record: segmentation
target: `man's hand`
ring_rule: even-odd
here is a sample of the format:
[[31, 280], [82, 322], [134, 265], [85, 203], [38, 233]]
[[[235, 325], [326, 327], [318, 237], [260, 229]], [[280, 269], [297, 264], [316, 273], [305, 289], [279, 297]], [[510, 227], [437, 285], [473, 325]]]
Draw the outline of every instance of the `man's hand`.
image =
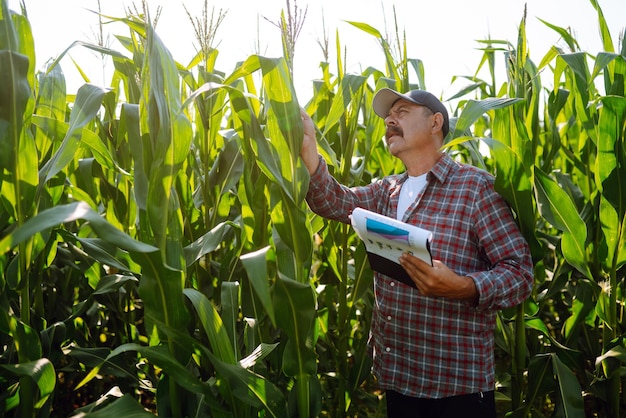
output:
[[474, 282], [471, 278], [458, 275], [441, 262], [437, 260], [433, 260], [433, 266], [410, 254], [405, 253], [400, 257], [399, 261], [402, 266], [407, 272], [422, 295], [429, 296], [444, 297], [468, 301], [473, 307], [477, 305], [479, 296]]
[[303, 124], [303, 140], [300, 154], [302, 159], [310, 174], [314, 174], [317, 169], [319, 164], [319, 157], [317, 147], [315, 128], [314, 124], [311, 118], [302, 107], [300, 110]]

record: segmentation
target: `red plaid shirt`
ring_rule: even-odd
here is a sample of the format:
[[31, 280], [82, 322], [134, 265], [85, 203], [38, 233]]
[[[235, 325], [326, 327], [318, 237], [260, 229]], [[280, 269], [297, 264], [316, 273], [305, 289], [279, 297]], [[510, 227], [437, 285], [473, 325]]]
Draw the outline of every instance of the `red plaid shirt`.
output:
[[[459, 275], [472, 277], [479, 294], [479, 306], [473, 307], [463, 301], [419, 295], [418, 290], [376, 273], [374, 282], [375, 300], [370, 339], [374, 362], [373, 369], [382, 389], [391, 389], [409, 396], [429, 398], [438, 398], [494, 390], [494, 331], [497, 311], [520, 303], [529, 296], [533, 283], [532, 263], [528, 246], [517, 226], [506, 202], [494, 189], [492, 175], [473, 166], [458, 163], [444, 154], [427, 175], [427, 184], [404, 216], [404, 221], [432, 231], [431, 251], [434, 259], [440, 260]], [[363, 187], [348, 188], [338, 183], [329, 173], [326, 163], [320, 157], [320, 167], [311, 177], [307, 201], [312, 210], [323, 217], [349, 223], [348, 216], [355, 207], [361, 207], [395, 218], [400, 189], [408, 174], [389, 176]]]

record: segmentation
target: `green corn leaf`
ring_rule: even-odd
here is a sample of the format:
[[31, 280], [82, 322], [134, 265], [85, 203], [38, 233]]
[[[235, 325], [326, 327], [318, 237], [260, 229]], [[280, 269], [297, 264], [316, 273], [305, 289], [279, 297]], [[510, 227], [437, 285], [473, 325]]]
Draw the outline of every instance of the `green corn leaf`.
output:
[[[336, 53], [336, 67], [338, 71], [337, 77], [342, 78], [345, 74], [345, 73], [342, 55], [341, 50], [342, 52], [342, 46], [340, 40], [339, 32], [337, 29], [335, 37]], [[328, 77], [326, 77], [326, 80], [328, 80]]]
[[[590, 97], [593, 86], [588, 67], [587, 66], [587, 55], [582, 52], [567, 54], [561, 54], [557, 61], [562, 60], [566, 63], [566, 68], [569, 68], [574, 77], [569, 77], [568, 72], [564, 72], [573, 83], [575, 87], [572, 91], [574, 99], [575, 110], [577, 119], [579, 119], [582, 126], [587, 132], [590, 138], [595, 142], [595, 124], [592, 113], [593, 108], [589, 107]], [[578, 147], [578, 151], [582, 150], [585, 146], [587, 139], [581, 135]]]
[[616, 311], [613, 307], [611, 301], [611, 296], [609, 292], [605, 291], [601, 291], [598, 296], [595, 305], [595, 312], [600, 320], [604, 323], [604, 326], [609, 327], [613, 327], [617, 324], [618, 320]]
[[326, 116], [324, 129], [322, 133], [323, 137], [327, 135], [330, 129], [336, 125], [349, 107], [351, 103], [358, 108], [361, 103], [352, 103], [356, 92], [362, 89], [367, 84], [367, 78], [360, 75], [347, 75], [341, 80], [340, 84], [341, 88], [333, 98], [330, 110]]
[[64, 137], [67, 130], [67, 125], [65, 121], [68, 109], [65, 77], [60, 66], [58, 66], [43, 74], [39, 74], [39, 92], [36, 103], [35, 114], [32, 115], [32, 123], [37, 124], [37, 118], [44, 118], [53, 120], [63, 124], [65, 129], [62, 133], [54, 131], [54, 134], [45, 129], [38, 129], [35, 133], [35, 139], [39, 153], [42, 157], [51, 155], [53, 151], [52, 148], [57, 141]]
[[[182, 387], [191, 392], [211, 396], [211, 390], [209, 384], [204, 382], [183, 364], [179, 362], [166, 346], [152, 346], [148, 347], [132, 343], [128, 343], [119, 346], [112, 351], [104, 361], [109, 361], [115, 357], [124, 353], [131, 352], [137, 352], [151, 363], [167, 371], [167, 375], [176, 381]], [[187, 340], [180, 340], [179, 345], [185, 347], [185, 351], [191, 351], [192, 347], [190, 347]], [[165, 327], [165, 324], [159, 324], [160, 327]]]
[[139, 209], [146, 210], [148, 202], [148, 189], [151, 157], [150, 156], [150, 146], [144, 146], [144, 142], [140, 130], [140, 109], [139, 105], [133, 104], [123, 104], [120, 118], [126, 128], [130, 152], [134, 162], [134, 192], [136, 203]]
[[[580, 326], [584, 323], [586, 319], [595, 306], [596, 311], [602, 320], [608, 321], [607, 317], [602, 315], [599, 311], [601, 307], [599, 306], [601, 304], [599, 299], [597, 303], [592, 300], [592, 291], [586, 292], [579, 292], [579, 294], [572, 302], [571, 312], [573, 314], [564, 322], [563, 331], [564, 336], [568, 341], [573, 335], [577, 335], [580, 330]], [[604, 297], [601, 292], [600, 298]], [[606, 322], [610, 324], [614, 322]]]
[[599, 4], [597, 0], [590, 0], [592, 5], [596, 9], [597, 13], [600, 32], [603, 48], [604, 51], [609, 52], [614, 52], [614, 46], [612, 40], [610, 31], [607, 23], [603, 13]]
[[146, 113], [145, 118], [144, 133], [151, 133], [154, 157], [153, 166], [158, 168], [157, 164], [167, 164], [166, 170], [172, 170], [180, 165], [187, 157], [192, 138], [191, 124], [181, 110], [181, 104], [179, 76], [176, 63], [168, 50], [152, 27], [148, 24], [147, 28], [148, 36], [147, 59], [144, 66], [145, 75], [149, 77], [150, 83], [145, 83], [142, 111]]
[[626, 97], [604, 97], [602, 101], [603, 105], [597, 127], [598, 133], [597, 155], [595, 169], [596, 184], [602, 195], [600, 206], [600, 218], [608, 253], [604, 263], [608, 269], [617, 269], [626, 262], [626, 238], [624, 234], [626, 219], [626, 150], [624, 132], [626, 125]]
[[[190, 316], [186, 308], [183, 294], [184, 272], [168, 266], [163, 258], [162, 252], [158, 251], [150, 253], [131, 252], [132, 257], [141, 267], [141, 276], [139, 286], [139, 293], [143, 301], [145, 311], [146, 333], [151, 338], [162, 335], [157, 323], [162, 323], [169, 327], [177, 329], [186, 329]], [[168, 341], [172, 353], [180, 362], [185, 362], [190, 353], [183, 347], [178, 347], [176, 341]]]
[[527, 391], [526, 400], [525, 413], [515, 416], [526, 417], [533, 403], [533, 401], [553, 391], [556, 385], [552, 370], [551, 358], [549, 354], [538, 354], [530, 360], [528, 368], [528, 378], [529, 382]]
[[545, 324], [541, 319], [537, 318], [532, 318], [525, 321], [525, 327], [529, 329], [533, 329], [540, 332], [547, 338], [548, 338], [555, 347], [562, 350], [568, 350], [568, 348], [562, 344], [556, 339], [554, 337]]
[[47, 358], [42, 358], [37, 360], [24, 363], [8, 365], [2, 364], [0, 367], [13, 374], [19, 376], [30, 376], [35, 382], [39, 390], [39, 397], [35, 407], [36, 409], [40, 409], [54, 391], [56, 384], [56, 373], [53, 364]]
[[524, 166], [518, 155], [514, 153], [512, 149], [499, 141], [491, 138], [480, 138], [481, 141], [488, 145], [495, 160], [496, 166], [495, 189], [504, 197], [515, 212], [517, 217], [516, 219], [522, 233], [529, 244], [533, 256], [533, 260], [538, 261], [543, 257], [543, 250], [535, 235], [536, 225], [533, 198], [531, 187], [531, 181]]
[[37, 331], [3, 309], [0, 313], [0, 330], [13, 338], [20, 361], [27, 363], [40, 359], [43, 355], [40, 340]]
[[[215, 350], [212, 351], [199, 344], [197, 340], [175, 329], [163, 326], [164, 331], [172, 338], [179, 340], [183, 344], [195, 347], [199, 353], [209, 359], [215, 368], [218, 378], [227, 381], [230, 393], [226, 392], [226, 396], [232, 394], [240, 401], [247, 405], [265, 410], [269, 416], [278, 418], [287, 416], [285, 399], [280, 389], [269, 380], [243, 367], [238, 363], [232, 363], [221, 360], [215, 354]], [[253, 355], [259, 358], [264, 354], [268, 354], [273, 348], [270, 344], [260, 348], [260, 352]], [[250, 358], [244, 360], [250, 363]]]
[[217, 225], [211, 230], [186, 247], [184, 249], [186, 263], [187, 269], [189, 267], [203, 256], [218, 249], [224, 239], [225, 235], [236, 225], [229, 222], [224, 222]]
[[570, 30], [552, 24], [542, 19], [537, 19], [544, 24], [558, 33], [561, 37], [568, 45], [569, 49], [573, 51], [580, 50], [580, 46], [579, 46], [577, 41], [572, 35]]
[[107, 359], [111, 351], [109, 348], [101, 347], [86, 348], [73, 346], [68, 348], [68, 355], [73, 359], [85, 365], [88, 369], [92, 369], [90, 373], [77, 385], [75, 389], [79, 389], [85, 385], [99, 374], [104, 375], [111, 375], [135, 381], [138, 385], [141, 384], [140, 379], [129, 369], [130, 363], [123, 358], [115, 357]]
[[353, 21], [346, 22], [352, 25], [366, 33], [378, 38], [382, 39], [383, 37], [379, 30], [376, 29], [370, 25], [366, 23], [359, 22]]
[[[108, 148], [103, 144], [99, 136], [88, 128], [81, 129], [79, 146], [83, 148], [87, 149], [91, 152], [98, 163], [104, 167], [115, 170], [125, 174], [129, 174], [119, 167], [114, 160], [112, 155]], [[50, 117], [37, 115], [33, 115], [32, 119], [32, 123], [36, 126], [49, 137], [66, 137], [69, 128], [68, 124], [61, 120]]]
[[37, 116], [45, 117], [60, 121], [65, 121], [67, 109], [67, 103], [66, 80], [63, 72], [60, 66], [49, 67], [45, 73], [40, 75], [39, 83], [39, 91], [37, 99]]
[[99, 295], [117, 292], [121, 287], [130, 282], [134, 283], [138, 283], [139, 280], [136, 277], [127, 275], [114, 274], [102, 277], [92, 295]]
[[577, 53], [565, 54], [559, 55], [567, 64], [577, 77], [578, 79], [582, 81], [579, 85], [581, 88], [587, 85], [589, 79], [589, 75], [586, 60], [586, 54], [581, 52]]
[[401, 85], [401, 80], [405, 80], [406, 78], [401, 76], [398, 72], [390, 46], [386, 39], [381, 33], [381, 32], [368, 24], [354, 21], [348, 21], [346, 22], [370, 35], [374, 36], [379, 41], [384, 53], [386, 62], [387, 74], [391, 79], [395, 80], [397, 84], [394, 88], [400, 91], [405, 91], [408, 90]]
[[269, 277], [267, 269], [267, 262], [266, 258], [269, 247], [264, 248], [241, 256], [240, 259], [246, 271], [248, 278], [255, 293], [274, 326], [276, 325], [275, 313], [271, 299], [271, 295], [269, 283]]
[[239, 361], [239, 365], [245, 369], [249, 369], [253, 367], [261, 360], [265, 358], [278, 347], [279, 343], [270, 344], [266, 343], [262, 343], [253, 350], [251, 354], [244, 358]]
[[300, 152], [303, 135], [303, 131], [299, 105], [287, 65], [284, 59], [271, 59], [259, 57], [263, 79], [263, 83], [269, 106], [267, 113], [267, 127], [271, 145], [274, 149], [274, 158], [278, 157], [280, 164], [281, 176], [283, 180], [280, 184], [285, 191], [287, 196], [297, 205], [303, 202], [308, 187], [309, 173], [300, 161]]
[[177, 67], [171, 55], [151, 26], [146, 25], [147, 36], [146, 57], [142, 71], [143, 89], [140, 107], [140, 124], [143, 150], [136, 150], [135, 155], [142, 154], [143, 172], [147, 178], [147, 218], [145, 224], [149, 228], [153, 238], [169, 264], [176, 268], [182, 268], [182, 247], [175, 250], [176, 244], [180, 242], [180, 226], [176, 195], [173, 188], [174, 180], [188, 155], [193, 134], [191, 124], [184, 113], [179, 112], [181, 105], [179, 80]]
[[[263, 173], [273, 182], [277, 183], [284, 190], [289, 193], [293, 189], [283, 177], [281, 163], [281, 158], [278, 154], [277, 150], [266, 137], [260, 122], [253, 110], [253, 106], [243, 92], [234, 88], [228, 86], [211, 83], [201, 87], [197, 92], [208, 91], [215, 89], [226, 89], [229, 95], [232, 108], [234, 111], [234, 116], [233, 121], [238, 132], [243, 141], [244, 150], [254, 155], [254, 160]], [[247, 71], [257, 70], [259, 65], [259, 60], [251, 57], [244, 64], [241, 68], [230, 76], [229, 80], [237, 75], [242, 76], [249, 74]], [[295, 201], [295, 196], [288, 195], [290, 200]], [[242, 70], [244, 67], [246, 71]]]
[[451, 138], [464, 135], [467, 130], [485, 113], [491, 110], [500, 109], [521, 101], [523, 99], [515, 98], [489, 98], [479, 101], [473, 100], [469, 100], [466, 104], [457, 120], [452, 137]]
[[626, 364], [626, 348], [622, 345], [616, 345], [608, 350], [607, 352], [596, 358], [595, 362], [595, 366], [598, 367], [606, 360], [610, 358], [613, 358], [620, 361], [621, 363]]
[[60, 62], [69, 51], [75, 47], [79, 46], [84, 47], [93, 51], [99, 54], [106, 55], [116, 58], [125, 59], [125, 56], [119, 52], [99, 45], [89, 43], [82, 41], [73, 41], [66, 49], [62, 51], [48, 67], [47, 72], [48, 73], [59, 65]]
[[288, 338], [285, 347], [283, 358], [283, 371], [288, 376], [314, 376], [317, 369], [315, 353], [312, 348], [311, 331], [315, 314], [315, 300], [311, 287], [307, 284], [302, 284], [290, 279], [285, 278], [279, 275], [274, 288], [273, 301], [278, 326], [287, 334]]
[[8, 173], [8, 177], [0, 176], [1, 199], [6, 202], [5, 206], [13, 211], [12, 216], [16, 218], [19, 222], [23, 222], [32, 209], [37, 183], [37, 165], [38, 159], [36, 147], [30, 129], [26, 129], [30, 123], [32, 111], [31, 89], [28, 81], [29, 75], [28, 71], [29, 63], [26, 56], [10, 51], [0, 51], [0, 72], [3, 76], [3, 81], [0, 85], [0, 164]]
[[225, 80], [225, 84], [231, 83], [235, 80], [261, 70], [268, 102], [267, 119], [267, 127], [270, 140], [266, 139], [251, 106], [240, 92], [229, 90], [231, 98], [231, 103], [243, 125], [246, 134], [239, 136], [251, 139], [250, 145], [257, 156], [259, 166], [273, 182], [279, 184], [291, 201], [298, 204], [303, 201], [308, 183], [309, 176], [308, 172], [299, 159], [302, 137], [302, 124], [300, 114], [300, 109], [286, 63], [284, 59], [272, 59], [256, 55], [249, 57], [238, 69]]
[[18, 148], [18, 142], [24, 121], [24, 114], [30, 94], [30, 86], [27, 79], [29, 62], [26, 56], [5, 50], [0, 52], [0, 71], [3, 75], [3, 82], [0, 86], [0, 165], [9, 169], [13, 166], [14, 156]]
[[593, 71], [591, 75], [591, 79], [594, 79], [601, 74], [600, 73], [604, 71], [608, 71], [610, 64], [620, 57], [620, 55], [615, 53], [601, 52], [597, 54], [594, 64]]
[[426, 86], [425, 79], [425, 69], [423, 61], [420, 59], [408, 59], [408, 64], [410, 64], [413, 68], [415, 73], [416, 73], [418, 81], [418, 86], [422, 86], [422, 88], [426, 89], [425, 84]]
[[16, 246], [35, 235], [55, 226], [65, 223], [82, 219], [90, 222], [90, 226], [100, 237], [108, 242], [116, 244], [120, 248], [130, 251], [140, 252], [152, 252], [158, 250], [154, 247], [136, 240], [114, 227], [94, 211], [84, 202], [76, 202], [65, 205], [59, 205], [41, 212], [36, 216], [30, 219], [19, 228], [14, 230], [0, 241], [0, 253], [5, 253]]
[[57, 233], [67, 242], [71, 242], [75, 241], [79, 243], [83, 250], [92, 258], [103, 264], [114, 268], [120, 271], [125, 272], [138, 271], [138, 267], [132, 261], [127, 253], [121, 253], [117, 245], [99, 238], [83, 238], [77, 237], [64, 230], [58, 230]]
[[69, 127], [61, 145], [51, 159], [47, 161], [40, 171], [40, 179], [43, 184], [53, 177], [67, 165], [74, 157], [77, 149], [79, 145], [83, 128], [95, 117], [100, 108], [105, 94], [108, 90], [95, 85], [85, 84], [79, 88], [74, 106], [70, 115]]
[[243, 158], [239, 141], [234, 136], [225, 140], [224, 147], [218, 155], [205, 181], [208, 188], [215, 189], [215, 194], [218, 198], [231, 191], [235, 190], [244, 170]]
[[35, 44], [31, 27], [30, 22], [25, 14], [18, 13], [14, 13], [11, 17], [13, 21], [17, 36], [18, 44], [18, 48], [16, 51], [28, 57], [30, 63], [28, 77], [29, 85], [35, 86], [36, 57], [35, 48]]
[[[239, 314], [239, 290], [240, 286], [239, 282], [223, 281], [221, 287], [220, 297], [221, 307], [221, 317], [225, 328], [231, 342], [231, 347], [237, 347], [237, 325]], [[239, 358], [237, 351], [233, 350], [237, 361]]]
[[585, 417], [585, 415], [581, 388], [575, 375], [559, 358], [555, 353], [536, 355], [530, 362], [528, 370], [529, 384], [528, 391], [523, 414], [513, 414], [517, 417], [527, 416], [535, 400], [553, 391], [556, 392], [555, 416], [571, 418]]
[[369, 353], [368, 346], [364, 338], [359, 344], [355, 344], [352, 346], [356, 348], [353, 358], [353, 363], [350, 369], [348, 380], [352, 391], [356, 391], [367, 378], [370, 373], [373, 362], [371, 355]]
[[310, 264], [313, 248], [312, 235], [308, 221], [307, 213], [300, 207], [295, 205], [287, 198], [284, 190], [280, 190], [276, 187], [270, 187], [271, 218], [273, 225], [286, 247], [290, 249], [293, 254], [294, 270], [290, 269], [282, 272], [295, 279], [301, 281], [307, 280], [301, 274], [301, 268]]
[[235, 364], [236, 360], [234, 352], [234, 348], [231, 343], [228, 333], [220, 316], [212, 302], [207, 299], [202, 293], [194, 289], [187, 288], [183, 291], [194, 307], [201, 325], [209, 340], [213, 352], [220, 361], [230, 364]]
[[12, 18], [13, 12], [8, 7], [8, 2], [5, 0], [0, 1], [0, 50], [18, 51], [20, 47], [16, 29]]
[[563, 255], [567, 262], [588, 278], [593, 278], [587, 262], [586, 250], [587, 228], [577, 211], [569, 195], [551, 178], [536, 166], [535, 171], [535, 189], [538, 208], [543, 217], [556, 228], [562, 231], [561, 244]]
[[[243, 180], [239, 185], [240, 189], [238, 196], [241, 206], [241, 228], [240, 235], [242, 241], [254, 243], [253, 248], [260, 248], [268, 244], [268, 237], [269, 230], [265, 226], [269, 224], [270, 216], [266, 193], [269, 179], [258, 171], [253, 161], [247, 161], [245, 165], [251, 169], [245, 170]], [[253, 153], [248, 153], [249, 158]], [[240, 192], [243, 188], [246, 192]]]
[[[554, 46], [552, 46], [546, 53], [542, 59], [539, 64], [538, 69], [541, 70], [550, 64], [560, 53], [559, 49]], [[554, 89], [558, 89], [559, 84], [555, 82]]]
[[113, 417], [136, 418], [146, 418], [150, 417], [154, 418], [154, 414], [144, 409], [129, 393], [101, 408], [93, 411], [80, 412], [72, 416], [78, 418], [106, 418]]
[[[288, 123], [281, 128], [281, 123], [277, 122], [271, 142], [266, 139], [262, 129], [252, 110], [248, 101], [240, 91], [228, 87], [232, 105], [241, 123], [242, 137], [251, 139], [244, 145], [255, 154], [257, 158], [256, 162], [269, 179], [277, 185], [280, 190], [273, 188], [271, 193], [274, 207], [272, 214], [275, 227], [295, 256], [294, 265], [299, 267], [293, 271], [300, 271], [302, 266], [308, 263], [312, 251], [311, 234], [303, 235], [302, 231], [308, 230], [306, 215], [300, 208], [294, 205], [295, 200], [303, 199], [304, 186], [302, 182], [308, 178], [308, 171], [300, 164], [296, 163], [293, 159], [299, 159], [299, 155], [292, 155], [295, 144], [289, 145], [283, 141], [287, 136], [293, 139], [296, 135]], [[263, 65], [268, 66], [275, 61], [262, 60], [257, 57], [251, 57], [244, 64], [246, 71], [240, 69], [235, 74], [242, 75]], [[281, 98], [275, 94], [274, 101], [289, 100], [288, 98]], [[290, 154], [281, 158], [279, 150], [282, 143], [282, 154]], [[300, 277], [301, 273], [296, 275], [288, 274], [292, 277]], [[278, 119], [289, 119], [288, 115]], [[295, 106], [295, 102], [291, 102], [290, 107]], [[297, 119], [301, 125], [299, 112]], [[281, 211], [275, 208], [281, 205]], [[284, 110], [280, 105], [276, 107]], [[300, 130], [300, 142], [302, 138]]]
[[556, 354], [552, 353], [551, 355], [553, 371], [556, 379], [557, 387], [556, 395], [557, 393], [555, 416], [571, 418], [582, 418], [586, 417], [581, 388], [577, 376], [567, 367], [563, 363]]
[[239, 364], [235, 365], [223, 362], [213, 358], [212, 362], [220, 376], [227, 380], [234, 395], [241, 401], [248, 405], [258, 408], [262, 408], [267, 412], [268, 416], [278, 418], [286, 416], [286, 403], [283, 395], [279, 388], [266, 378], [250, 371], [240, 366]]
[[372, 289], [373, 277], [373, 272], [367, 258], [367, 254], [364, 244], [359, 243], [354, 254], [354, 286], [349, 303], [350, 306], [354, 306], [355, 303], [363, 298], [367, 292]]

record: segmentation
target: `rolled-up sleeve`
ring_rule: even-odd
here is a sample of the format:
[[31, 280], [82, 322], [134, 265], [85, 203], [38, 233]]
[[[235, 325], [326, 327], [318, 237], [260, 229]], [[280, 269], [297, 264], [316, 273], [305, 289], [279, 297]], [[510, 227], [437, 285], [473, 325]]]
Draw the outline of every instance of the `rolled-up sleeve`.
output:
[[388, 201], [387, 190], [380, 182], [374, 182], [368, 185], [359, 187], [348, 187], [339, 183], [329, 172], [327, 164], [324, 159], [320, 155], [320, 163], [316, 171], [311, 175], [306, 200], [311, 210], [317, 214], [326, 218], [346, 223], [350, 223], [350, 215], [356, 206], [380, 212], [381, 204]]

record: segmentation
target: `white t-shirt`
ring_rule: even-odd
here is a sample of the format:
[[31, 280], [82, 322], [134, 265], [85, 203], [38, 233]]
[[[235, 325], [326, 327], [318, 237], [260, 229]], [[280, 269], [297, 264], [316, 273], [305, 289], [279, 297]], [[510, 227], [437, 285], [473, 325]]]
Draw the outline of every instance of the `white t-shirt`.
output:
[[419, 176], [409, 176], [402, 186], [399, 198], [397, 210], [397, 219], [402, 220], [406, 211], [415, 200], [425, 186], [426, 184], [426, 179], [427, 173]]

